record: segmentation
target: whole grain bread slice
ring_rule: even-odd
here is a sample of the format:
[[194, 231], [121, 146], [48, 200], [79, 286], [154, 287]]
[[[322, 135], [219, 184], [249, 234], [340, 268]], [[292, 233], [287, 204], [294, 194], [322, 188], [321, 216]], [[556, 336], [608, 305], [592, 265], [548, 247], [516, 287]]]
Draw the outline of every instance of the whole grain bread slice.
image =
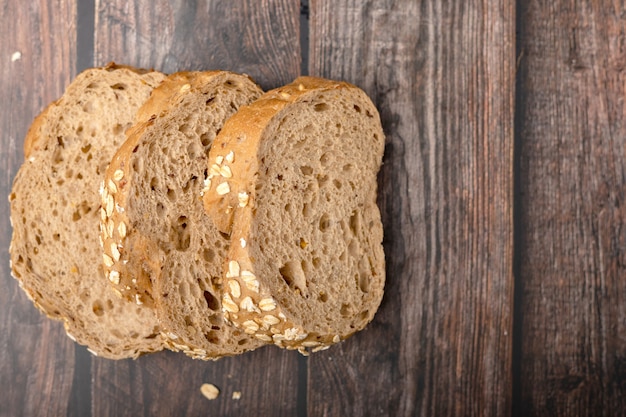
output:
[[106, 274], [114, 287], [121, 295], [139, 304], [153, 307], [174, 349], [179, 349], [196, 358], [213, 359], [253, 349], [262, 344], [238, 329], [225, 325], [221, 309], [222, 287], [221, 267], [229, 245], [229, 237], [219, 232], [205, 214], [200, 194], [207, 174], [207, 154], [215, 137], [227, 119], [240, 107], [262, 95], [260, 88], [246, 76], [223, 71], [208, 72], [184, 72], [171, 75], [154, 93], [150, 100], [140, 109], [138, 118], [146, 121], [131, 128], [127, 140], [116, 154], [108, 168], [102, 194], [102, 228]]
[[13, 232], [10, 250], [12, 272], [22, 288], [37, 307], [49, 317], [63, 321], [68, 335], [97, 355], [113, 359], [136, 357], [141, 353], [162, 350], [164, 345], [154, 310], [132, 304], [118, 298], [107, 284], [101, 264], [102, 252], [98, 237], [100, 200], [98, 189], [112, 155], [125, 138], [124, 131], [132, 124], [135, 113], [166, 75], [160, 73], [111, 64], [103, 68], [89, 69], [78, 75], [59, 100], [49, 105], [33, 122], [24, 143], [25, 161], [15, 177], [10, 198], [10, 204]]
[[209, 155], [209, 172], [204, 193], [205, 209], [221, 231], [231, 235], [231, 244], [224, 266], [224, 292], [221, 302], [224, 314], [234, 325], [261, 340], [306, 353], [306, 348], [321, 350], [363, 328], [373, 317], [382, 298], [385, 276], [384, 255], [382, 245], [383, 231], [376, 200], [377, 176], [384, 150], [384, 136], [377, 110], [363, 91], [350, 84], [302, 76], [291, 84], [267, 93], [229, 119], [216, 139]]

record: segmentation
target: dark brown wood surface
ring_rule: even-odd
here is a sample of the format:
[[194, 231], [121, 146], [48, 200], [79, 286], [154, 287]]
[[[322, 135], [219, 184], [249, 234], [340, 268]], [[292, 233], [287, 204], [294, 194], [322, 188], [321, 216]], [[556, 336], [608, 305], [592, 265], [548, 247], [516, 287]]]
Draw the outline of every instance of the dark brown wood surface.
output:
[[[381, 415], [394, 416], [505, 415], [511, 407], [512, 307], [513, 286], [512, 271], [513, 240], [512, 235], [514, 40], [514, 8], [510, 2], [500, 1], [425, 2], [405, 1], [350, 1], [318, 0], [311, 1], [311, 74], [350, 80], [365, 89], [379, 108], [388, 139], [380, 182], [380, 202], [385, 228], [388, 278], [385, 297], [376, 319], [363, 335], [346, 345], [309, 359], [309, 415]], [[314, 385], [317, 380], [329, 383]]]
[[624, 100], [626, 96], [626, 5], [621, 2], [599, 1], [522, 2], [519, 12], [519, 69], [517, 124], [519, 135], [518, 257], [519, 345], [517, 415], [561, 415], [594, 416], [626, 415], [626, 117]]
[[[384, 220], [388, 279], [382, 307], [367, 329], [339, 345], [307, 358], [271, 347], [215, 362], [200, 362], [167, 351], [124, 362], [96, 358], [68, 339], [59, 323], [42, 318], [10, 276], [8, 249], [11, 233], [6, 198], [0, 203], [0, 416], [282, 416], [601, 416], [626, 415], [626, 244], [625, 173], [626, 6], [610, 0], [562, 1], [310, 0], [165, 1], [41, 0], [36, 2], [0, 0], [0, 90], [4, 95], [0, 117], [0, 194], [6, 196], [23, 158], [22, 141], [32, 119], [49, 102], [60, 96], [77, 71], [112, 61], [172, 72], [183, 69], [226, 69], [248, 73], [267, 89], [287, 83], [301, 72], [349, 81], [362, 87], [379, 107], [387, 139], [384, 163], [379, 179], [379, 202]], [[198, 389], [207, 381], [221, 387], [221, 396], [211, 402]]]

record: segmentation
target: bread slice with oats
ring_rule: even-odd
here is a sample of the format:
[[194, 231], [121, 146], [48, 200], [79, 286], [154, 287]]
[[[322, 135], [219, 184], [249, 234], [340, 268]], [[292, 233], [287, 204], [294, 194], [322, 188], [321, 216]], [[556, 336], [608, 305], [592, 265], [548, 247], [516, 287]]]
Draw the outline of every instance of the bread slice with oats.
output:
[[384, 150], [384, 136], [377, 110], [365, 93], [354, 85], [310, 77], [301, 77], [291, 84], [269, 92], [249, 106], [242, 107], [225, 125], [212, 146], [209, 157], [209, 172], [204, 193], [205, 209], [221, 231], [231, 236], [231, 245], [225, 261], [224, 291], [221, 302], [225, 316], [237, 327], [261, 340], [306, 353], [306, 348], [321, 350], [363, 328], [373, 317], [382, 299], [385, 276], [385, 265], [382, 244], [383, 230], [376, 200], [377, 178]]
[[111, 64], [103, 68], [90, 69], [78, 75], [59, 100], [49, 105], [34, 121], [24, 143], [26, 159], [16, 175], [9, 199], [13, 229], [10, 251], [12, 273], [28, 296], [41, 311], [52, 318], [63, 321], [68, 335], [97, 355], [113, 359], [136, 357], [141, 353], [158, 351], [165, 347], [154, 310], [131, 304], [118, 298], [107, 285], [102, 266], [102, 251], [98, 239], [100, 201], [98, 188], [111, 157], [125, 138], [124, 132], [132, 123], [136, 112], [166, 76], [160, 73]]
[[229, 246], [229, 236], [219, 232], [204, 212], [201, 193], [207, 172], [207, 154], [215, 137], [227, 119], [241, 107], [259, 97], [263, 92], [249, 77], [224, 71], [208, 72], [184, 72], [171, 75], [154, 93], [150, 100], [140, 109], [138, 118], [144, 120], [129, 131], [128, 138], [113, 158], [106, 174], [106, 181], [102, 190], [102, 232], [106, 274], [114, 287], [121, 295], [139, 304], [153, 307], [173, 346], [196, 358], [213, 359], [246, 351], [260, 346], [261, 342], [224, 323], [221, 307], [222, 289], [222, 264]]

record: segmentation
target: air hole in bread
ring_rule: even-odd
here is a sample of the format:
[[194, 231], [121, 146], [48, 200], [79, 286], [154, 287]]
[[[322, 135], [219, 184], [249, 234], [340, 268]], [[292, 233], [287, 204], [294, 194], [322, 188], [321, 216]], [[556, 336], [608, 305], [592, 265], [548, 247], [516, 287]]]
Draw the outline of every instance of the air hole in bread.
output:
[[195, 141], [193, 141], [188, 145], [187, 149], [187, 153], [190, 159], [193, 160], [199, 157], [203, 157], [205, 153], [203, 149], [201, 148], [199, 143]]
[[118, 124], [115, 125], [112, 130], [113, 134], [117, 136], [118, 135], [122, 135], [124, 132], [124, 126], [118, 123]]
[[[368, 110], [366, 110], [366, 113], [367, 117], [372, 118], [374, 117], [370, 111]], [[374, 137], [377, 138], [377, 136], [375, 133]]]
[[66, 170], [65, 175], [66, 178], [72, 178], [73, 176], [73, 170], [70, 168]]
[[94, 89], [99, 87], [99, 83], [95, 82], [91, 82], [93, 83], [89, 83], [86, 87], [86, 89]]
[[360, 213], [357, 211], [353, 211], [353, 212], [350, 217], [349, 224], [351, 232], [356, 236], [359, 232], [361, 228], [361, 224]]
[[172, 189], [168, 188], [166, 193], [167, 197], [170, 202], [174, 202], [176, 199], [176, 191]]
[[319, 103], [315, 105], [314, 106], [314, 111], [318, 112], [322, 112], [328, 110], [329, 108], [328, 104], [326, 103]]
[[100, 301], [95, 301], [92, 305], [92, 310], [95, 315], [99, 317], [103, 316], [105, 312], [104, 311], [102, 304], [101, 305]]
[[353, 107], [354, 109], [357, 113], [361, 113], [361, 109], [360, 106], [359, 106], [355, 104]]
[[318, 227], [321, 232], [326, 232], [330, 226], [330, 220], [328, 214], [324, 213], [320, 218], [319, 222]]
[[291, 203], [287, 203], [286, 205], [285, 203], [284, 210], [289, 213], [290, 213], [292, 208], [292, 207]]
[[203, 255], [203, 259], [207, 262], [213, 262], [215, 258], [215, 253], [212, 249], [208, 248], [205, 248], [202, 253]]
[[129, 87], [124, 83], [116, 83], [116, 84], [109, 86], [114, 90], [118, 90], [123, 91], [127, 89]]
[[356, 239], [352, 239], [348, 246], [348, 251], [350, 255], [350, 256], [354, 257], [358, 256], [359, 252], [359, 247], [358, 240]]
[[332, 180], [333, 184], [338, 190], [341, 189], [342, 185], [341, 181], [340, 181], [336, 179]]
[[53, 156], [52, 158], [53, 164], [59, 164], [64, 161], [63, 160], [62, 153], [62, 149], [56, 149], [53, 154]]
[[87, 102], [83, 104], [82, 109], [85, 113], [93, 113], [94, 111], [94, 107], [92, 102], [91, 101], [87, 101]]
[[368, 319], [369, 321], [369, 310], [365, 310], [361, 312], [359, 316], [361, 320], [367, 321]]
[[328, 166], [330, 158], [330, 155], [327, 153], [323, 153], [320, 158], [320, 162], [324, 167]]
[[60, 234], [58, 233], [56, 233], [52, 235], [53, 240], [55, 241], [59, 241], [60, 239]]
[[91, 207], [90, 207], [88, 202], [86, 201], [82, 201], [78, 206], [74, 212], [72, 216], [72, 220], [75, 221], [79, 221], [82, 217], [90, 212], [91, 212]]
[[321, 302], [327, 302], [328, 298], [328, 295], [324, 292], [320, 292], [318, 296], [318, 300]]
[[76, 177], [78, 180], [82, 180], [83, 178], [83, 177], [82, 173], [79, 172], [76, 176]]
[[303, 175], [312, 175], [313, 171], [313, 168], [309, 166], [302, 166], [301, 165], [300, 170]]
[[342, 304], [340, 311], [341, 316], [345, 318], [348, 317], [350, 317], [352, 314], [352, 306], [344, 303], [345, 304]]
[[186, 135], [188, 135], [190, 134], [192, 130], [189, 124], [187, 123], [182, 123], [178, 128], [178, 130], [182, 133]]
[[188, 225], [188, 220], [186, 216], [179, 216], [174, 223], [171, 228], [170, 235], [170, 241], [174, 243], [176, 250], [182, 251], [186, 251], [189, 247], [191, 238]]
[[300, 294], [305, 294], [306, 290], [306, 278], [301, 263], [294, 261], [290, 261], [283, 265], [279, 270], [281, 276], [287, 285], [291, 288], [295, 290], [299, 290]]
[[212, 98], [207, 99], [205, 103], [207, 106], [212, 103], [215, 99], [215, 97], [210, 97]]
[[200, 136], [200, 140], [202, 144], [205, 148], [211, 145], [212, 142], [214, 138], [212, 132], [208, 132], [201, 135]]
[[369, 292], [370, 284], [370, 277], [367, 271], [365, 271], [361, 269], [361, 265], [359, 265], [358, 284], [359, 289], [364, 293], [368, 293]]
[[211, 331], [206, 333], [205, 332], [204, 336], [209, 343], [214, 344], [218, 344], [220, 343], [220, 339], [217, 333], [218, 332]]
[[165, 213], [165, 209], [164, 205], [160, 202], [158, 202], [156, 206], [156, 212], [159, 217], [163, 217], [163, 216]]
[[321, 189], [328, 181], [328, 175], [324, 175], [326, 174], [322, 175], [317, 175], [316, 177], [318, 184], [318, 185]]
[[159, 187], [159, 179], [156, 177], [152, 177], [150, 181], [150, 189], [153, 191], [157, 190]]
[[214, 311], [220, 311], [221, 307], [219, 302], [217, 298], [212, 294], [208, 291], [205, 290], [203, 293], [204, 298], [207, 304], [208, 309]]
[[312, 259], [312, 263], [314, 267], [314, 268], [318, 269], [321, 265], [321, 259], [319, 257], [315, 257]]
[[[84, 130], [82, 125], [79, 125], [76, 130], [76, 135], [80, 138], [83, 133], [83, 129]], [[89, 148], [92, 146], [90, 145], [85, 146]], [[84, 151], [82, 152], [87, 152], [83, 150], [85, 148], [82, 148], [80, 149]]]

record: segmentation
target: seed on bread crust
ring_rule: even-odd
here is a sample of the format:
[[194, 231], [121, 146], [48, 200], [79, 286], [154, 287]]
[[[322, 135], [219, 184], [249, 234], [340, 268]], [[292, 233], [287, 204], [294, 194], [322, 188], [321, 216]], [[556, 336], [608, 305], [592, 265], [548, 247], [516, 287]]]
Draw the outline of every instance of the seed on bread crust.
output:
[[269, 297], [271, 298], [265, 298], [260, 300], [259, 303], [259, 308], [264, 311], [272, 311], [276, 309], [276, 302], [273, 298]]
[[272, 337], [266, 334], [260, 333], [258, 333], [254, 336], [258, 339], [267, 342], [273, 342]]
[[245, 333], [249, 334], [253, 334], [257, 332], [259, 329], [259, 325], [255, 322], [252, 320], [248, 320], [243, 322], [244, 329]]
[[103, 254], [103, 261], [105, 265], [105, 266], [109, 267], [109, 268], [113, 266], [114, 263], [112, 258], [108, 255], [107, 254]]
[[245, 311], [252, 312], [258, 311], [258, 307], [257, 307], [249, 296], [246, 296], [240, 303], [240, 305], [241, 309]]
[[238, 262], [234, 260], [230, 260], [228, 266], [228, 271], [226, 275], [227, 278], [232, 278], [239, 277], [240, 275], [240, 266]]
[[219, 154], [216, 158], [216, 163], [219, 165], [221, 165], [224, 159], [224, 156], [220, 155]]
[[232, 176], [232, 171], [230, 167], [226, 165], [225, 165], [221, 167], [220, 168], [220, 175], [225, 178], [231, 178]]
[[265, 315], [262, 320], [264, 324], [273, 325], [278, 324], [280, 323], [280, 319], [272, 315]]
[[118, 226], [118, 233], [119, 237], [123, 239], [126, 235], [126, 230], [127, 232], [126, 225], [124, 222], [120, 222]]
[[244, 238], [240, 238], [240, 246], [243, 248], [245, 248], [247, 243], [245, 239]]
[[124, 175], [124, 172], [120, 169], [118, 169], [114, 171], [113, 178], [115, 181], [119, 181], [123, 179]]
[[222, 309], [227, 312], [234, 313], [240, 312], [239, 311], [239, 307], [232, 299], [231, 297], [228, 293], [223, 296], [222, 301]]
[[109, 217], [113, 214], [114, 206], [114, 200], [112, 196], [107, 193], [106, 202], [106, 211], [107, 217]]
[[244, 207], [248, 204], [249, 198], [249, 196], [247, 192], [240, 192], [239, 191], [238, 196], [239, 207]]
[[239, 284], [237, 280], [233, 279], [228, 282], [230, 290], [231, 295], [235, 298], [239, 298], [241, 295], [241, 289]]
[[111, 270], [109, 273], [109, 279], [113, 284], [118, 285], [120, 284], [120, 276], [119, 272], [115, 270]]
[[119, 251], [118, 247], [114, 241], [110, 246], [111, 254], [113, 258], [115, 261], [119, 261], [121, 255]]
[[234, 153], [232, 150], [225, 156], [225, 160], [230, 163], [233, 163], [234, 161]]
[[217, 186], [216, 191], [218, 195], [224, 195], [230, 192], [230, 187], [228, 183], [229, 182], [225, 182], [221, 183]]
[[118, 192], [117, 187], [113, 181], [114, 180], [109, 179], [107, 183], [108, 187], [110, 193], [114, 194]]

